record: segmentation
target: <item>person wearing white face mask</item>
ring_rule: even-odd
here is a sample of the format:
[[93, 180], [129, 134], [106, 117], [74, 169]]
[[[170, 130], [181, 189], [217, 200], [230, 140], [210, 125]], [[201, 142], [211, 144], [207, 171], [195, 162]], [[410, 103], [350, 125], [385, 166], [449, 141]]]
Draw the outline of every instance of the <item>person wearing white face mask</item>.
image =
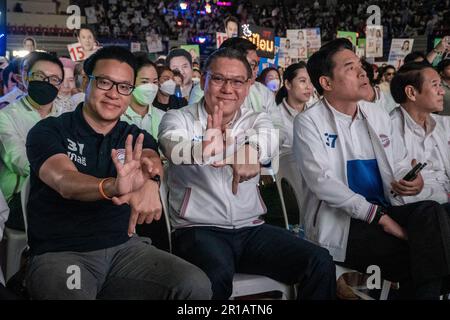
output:
[[277, 69], [272, 67], [266, 67], [257, 78], [256, 81], [257, 81], [263, 84], [271, 91], [275, 94], [277, 93], [280, 88], [281, 80], [280, 81], [281, 78], [279, 73]]
[[164, 112], [156, 108], [152, 105], [158, 91], [158, 79], [156, 67], [148, 58], [146, 54], [136, 53], [137, 67], [137, 72], [135, 82], [135, 88], [133, 91], [130, 105], [120, 119], [130, 124], [134, 124], [141, 129], [145, 130], [157, 139], [158, 128]]
[[166, 111], [172, 109], [178, 109], [187, 105], [188, 104], [186, 98], [179, 98], [174, 95], [177, 84], [174, 79], [174, 73], [169, 67], [165, 66], [157, 67], [158, 75], [158, 79], [160, 87], [156, 97], [153, 102], [153, 106], [163, 111]]

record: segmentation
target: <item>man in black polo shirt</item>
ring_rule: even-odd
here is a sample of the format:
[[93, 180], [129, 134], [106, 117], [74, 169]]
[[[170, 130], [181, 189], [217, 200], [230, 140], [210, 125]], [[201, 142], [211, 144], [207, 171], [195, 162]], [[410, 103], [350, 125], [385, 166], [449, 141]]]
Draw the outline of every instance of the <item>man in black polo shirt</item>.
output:
[[84, 69], [90, 80], [86, 93], [85, 103], [79, 105], [76, 110], [56, 118], [45, 119], [32, 128], [27, 139], [27, 152], [31, 169], [31, 187], [28, 205], [28, 237], [32, 255], [26, 281], [32, 299], [209, 299], [211, 295], [210, 283], [205, 274], [196, 267], [164, 251], [159, 250], [150, 244], [150, 240], [133, 235], [136, 224], [149, 223], [154, 219], [159, 219], [161, 214], [158, 179], [162, 169], [155, 140], [146, 132], [119, 120], [129, 104], [134, 85], [136, 63], [134, 57], [128, 50], [118, 47], [105, 47], [94, 54], [85, 62]]

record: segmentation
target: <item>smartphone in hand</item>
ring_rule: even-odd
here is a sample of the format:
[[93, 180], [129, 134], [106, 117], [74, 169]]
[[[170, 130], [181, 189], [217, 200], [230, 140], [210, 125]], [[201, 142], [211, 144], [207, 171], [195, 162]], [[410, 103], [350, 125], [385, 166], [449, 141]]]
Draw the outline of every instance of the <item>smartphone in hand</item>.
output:
[[[407, 181], [412, 181], [416, 178], [419, 173], [427, 164], [426, 162], [422, 164], [422, 163], [419, 162], [401, 179]], [[391, 190], [391, 194], [394, 194], [394, 198], [398, 195], [396, 194]]]

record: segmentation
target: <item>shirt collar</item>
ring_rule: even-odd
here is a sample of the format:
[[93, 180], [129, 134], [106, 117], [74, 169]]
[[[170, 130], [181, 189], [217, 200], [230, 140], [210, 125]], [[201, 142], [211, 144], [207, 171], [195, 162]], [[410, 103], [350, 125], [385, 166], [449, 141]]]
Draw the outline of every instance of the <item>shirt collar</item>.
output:
[[[290, 115], [290, 116], [294, 118], [299, 112], [299, 111], [289, 105], [286, 98], [283, 98], [282, 102], [284, 107]], [[306, 103], [305, 105], [305, 110], [306, 108]]]
[[436, 122], [429, 114], [426, 120], [426, 132], [423, 127], [416, 123], [405, 109], [401, 106], [400, 105], [400, 109], [403, 115], [404, 121], [405, 126], [406, 126], [414, 132], [417, 133], [425, 133], [426, 135], [431, 134], [434, 130], [436, 126]]
[[367, 118], [366, 117], [366, 116], [359, 106], [359, 104], [357, 104], [357, 110], [355, 118], [349, 115], [343, 113], [337, 110], [327, 101], [325, 97], [323, 97], [324, 104], [329, 107], [336, 119], [346, 121], [351, 123], [355, 120], [359, 120]]
[[[39, 113], [38, 110], [31, 105], [27, 98], [27, 96], [23, 96], [23, 97], [19, 99], [19, 102], [23, 105], [26, 110], [30, 112], [34, 112]], [[48, 116], [54, 115], [55, 111], [55, 106], [54, 102], [53, 102], [51, 110]]]
[[[142, 116], [134, 111], [132, 107], [130, 106], [129, 105], [124, 114], [125, 116], [131, 119], [134, 118], [142, 118]], [[147, 113], [143, 116], [149, 116], [151, 119], [152, 113], [152, 105], [149, 105], [149, 107]]]

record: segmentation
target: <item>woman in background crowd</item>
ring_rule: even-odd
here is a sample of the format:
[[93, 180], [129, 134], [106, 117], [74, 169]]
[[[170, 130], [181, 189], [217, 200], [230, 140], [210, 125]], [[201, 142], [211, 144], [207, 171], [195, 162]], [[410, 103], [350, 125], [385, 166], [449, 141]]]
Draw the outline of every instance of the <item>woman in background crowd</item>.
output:
[[[159, 89], [156, 97], [153, 103], [155, 107], [161, 110], [166, 111], [170, 109], [178, 109], [187, 105], [187, 100], [184, 98], [180, 98], [175, 96], [175, 91], [177, 84], [175, 80], [174, 72], [168, 66], [162, 66], [157, 68], [158, 75]], [[177, 74], [178, 86], [183, 82], [182, 76], [178, 71]]]
[[304, 62], [298, 62], [290, 65], [285, 71], [283, 77], [283, 85], [278, 92], [275, 99], [280, 109], [284, 125], [283, 127], [286, 131], [286, 139], [282, 145], [282, 149], [285, 148], [289, 149], [292, 147], [293, 137], [293, 122], [294, 118], [298, 113], [302, 112], [307, 108], [307, 104], [313, 96], [314, 89], [309, 76]]
[[255, 80], [263, 84], [270, 90], [275, 94], [277, 93], [280, 88], [281, 81], [281, 77], [277, 69], [273, 67], [269, 67], [264, 69], [261, 73]]

